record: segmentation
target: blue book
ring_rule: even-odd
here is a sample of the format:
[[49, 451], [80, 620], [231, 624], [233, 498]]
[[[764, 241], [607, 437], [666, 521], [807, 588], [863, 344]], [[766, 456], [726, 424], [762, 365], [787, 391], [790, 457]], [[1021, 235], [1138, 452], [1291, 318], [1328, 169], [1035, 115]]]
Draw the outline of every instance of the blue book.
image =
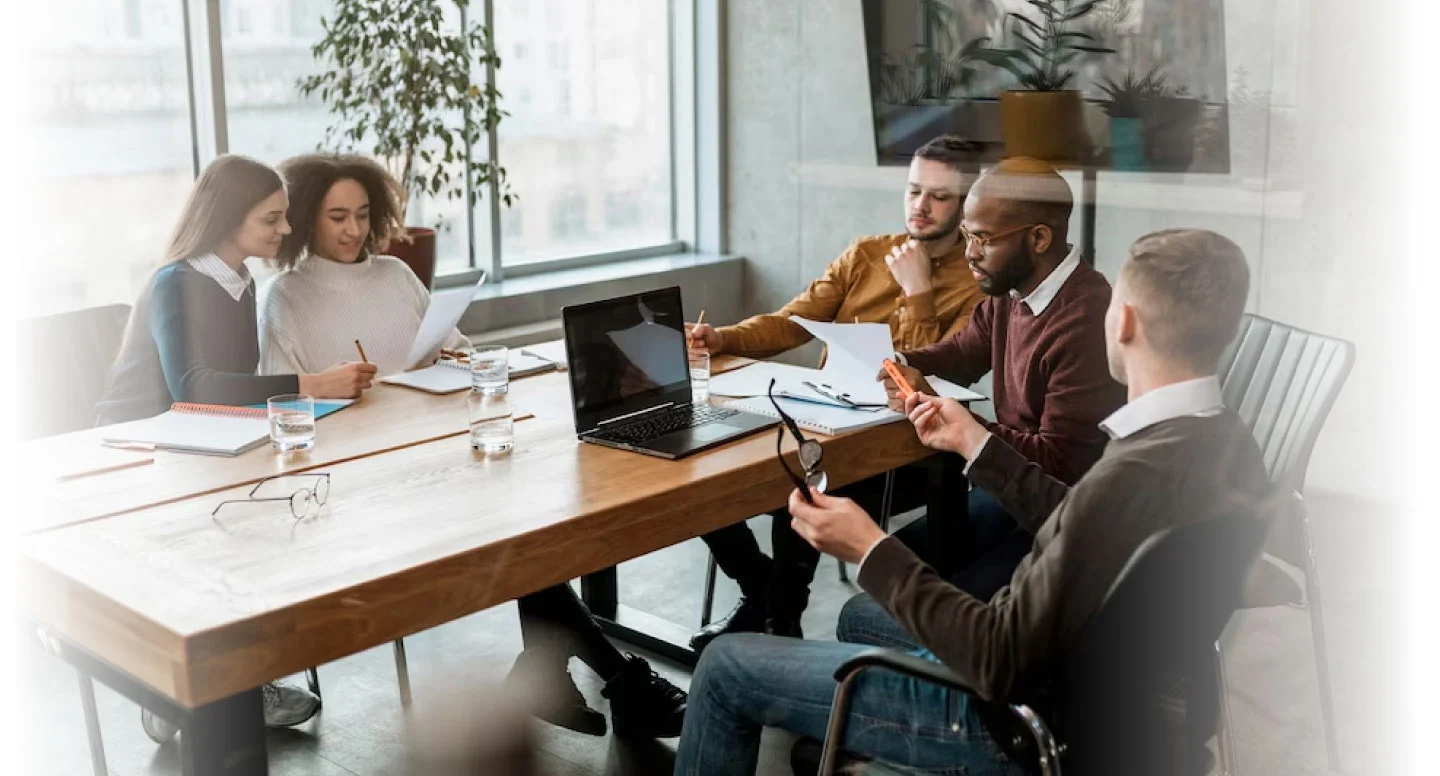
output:
[[[316, 420], [318, 420], [341, 410], [353, 404], [355, 400], [316, 400], [314, 403], [314, 412]], [[267, 405], [263, 403], [248, 405], [250, 407], [265, 410], [267, 409]]]

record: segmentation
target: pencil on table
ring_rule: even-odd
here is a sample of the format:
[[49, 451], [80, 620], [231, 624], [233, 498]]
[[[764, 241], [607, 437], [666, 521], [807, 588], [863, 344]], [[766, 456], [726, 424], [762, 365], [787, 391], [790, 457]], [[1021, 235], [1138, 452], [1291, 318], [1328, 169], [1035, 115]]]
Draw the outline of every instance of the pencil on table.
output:
[[363, 362], [369, 364], [368, 359], [359, 340], [357, 338], [354, 343], [361, 358]]

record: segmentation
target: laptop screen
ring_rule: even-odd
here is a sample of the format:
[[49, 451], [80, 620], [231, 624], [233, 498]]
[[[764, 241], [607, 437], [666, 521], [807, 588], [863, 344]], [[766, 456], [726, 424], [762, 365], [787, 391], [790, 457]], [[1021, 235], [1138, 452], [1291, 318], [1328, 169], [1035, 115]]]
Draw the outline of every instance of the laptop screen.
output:
[[682, 305], [678, 286], [564, 309], [563, 317], [571, 384], [578, 432], [588, 431], [603, 421], [670, 402], [691, 402]]

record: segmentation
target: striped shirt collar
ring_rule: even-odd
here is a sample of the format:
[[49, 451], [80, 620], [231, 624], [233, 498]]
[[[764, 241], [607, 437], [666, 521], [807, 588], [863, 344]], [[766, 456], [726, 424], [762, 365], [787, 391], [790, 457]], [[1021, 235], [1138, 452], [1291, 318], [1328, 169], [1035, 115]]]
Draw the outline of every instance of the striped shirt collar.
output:
[[1020, 297], [1014, 289], [1010, 292], [1012, 297], [1026, 304], [1034, 316], [1039, 317], [1055, 298], [1066, 281], [1079, 266], [1079, 247], [1072, 247], [1071, 251], [1059, 265], [1026, 296]]
[[1099, 427], [1113, 439], [1124, 439], [1149, 427], [1162, 422], [1185, 416], [1207, 417], [1219, 413], [1223, 408], [1222, 390], [1217, 376], [1209, 376], [1172, 384], [1151, 391], [1126, 404], [1103, 421]]
[[188, 259], [188, 263], [193, 269], [214, 280], [238, 303], [251, 285], [251, 276], [247, 266], [242, 263], [238, 271], [233, 269], [214, 253], [211, 253]]

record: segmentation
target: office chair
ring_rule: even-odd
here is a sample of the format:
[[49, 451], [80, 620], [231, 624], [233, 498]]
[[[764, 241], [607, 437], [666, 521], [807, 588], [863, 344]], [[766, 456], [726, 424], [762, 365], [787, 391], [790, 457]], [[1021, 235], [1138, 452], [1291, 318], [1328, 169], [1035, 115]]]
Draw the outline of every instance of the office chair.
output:
[[103, 395], [111, 367], [119, 351], [124, 330], [131, 311], [131, 305], [115, 304], [19, 321], [17, 325], [17, 364], [25, 379], [17, 382], [17, 424], [20, 439], [29, 439], [80, 430], [95, 425], [95, 404]]
[[[1059, 665], [1049, 692], [1037, 692], [1027, 701], [1004, 705], [981, 702], [980, 716], [1008, 756], [1044, 776], [1072, 773], [1118, 776], [1165, 773], [1203, 775], [1209, 763], [1206, 744], [1215, 732], [1217, 691], [1211, 647], [1240, 601], [1245, 574], [1257, 556], [1270, 523], [1272, 502], [1256, 513], [1218, 517], [1158, 532], [1140, 545], [1117, 577], [1074, 648]], [[943, 665], [892, 649], [872, 649], [849, 659], [836, 670], [837, 685], [817, 773], [826, 776], [858, 762], [840, 750], [855, 680], [866, 670], [888, 670], [962, 692], [971, 692], [959, 677]], [[1185, 763], [1177, 770], [1165, 720], [1156, 713], [1156, 697], [1169, 694], [1185, 676]], [[815, 752], [813, 745], [796, 747], [795, 773], [809, 772], [804, 752]]]
[[[1340, 766], [1333, 711], [1320, 582], [1312, 535], [1302, 496], [1306, 470], [1317, 436], [1353, 366], [1354, 346], [1349, 342], [1305, 331], [1249, 313], [1242, 320], [1239, 335], [1221, 360], [1219, 372], [1225, 404], [1239, 415], [1255, 435], [1272, 482], [1293, 496], [1293, 508], [1279, 516], [1276, 537], [1285, 558], [1304, 572], [1304, 590], [1278, 566], [1274, 556], [1264, 555], [1244, 593], [1241, 608], [1257, 608], [1287, 604], [1309, 609], [1320, 703], [1329, 768], [1339, 771]], [[1218, 639], [1213, 650], [1221, 679], [1221, 751], [1226, 774], [1237, 776], [1223, 669], [1223, 653]]]

